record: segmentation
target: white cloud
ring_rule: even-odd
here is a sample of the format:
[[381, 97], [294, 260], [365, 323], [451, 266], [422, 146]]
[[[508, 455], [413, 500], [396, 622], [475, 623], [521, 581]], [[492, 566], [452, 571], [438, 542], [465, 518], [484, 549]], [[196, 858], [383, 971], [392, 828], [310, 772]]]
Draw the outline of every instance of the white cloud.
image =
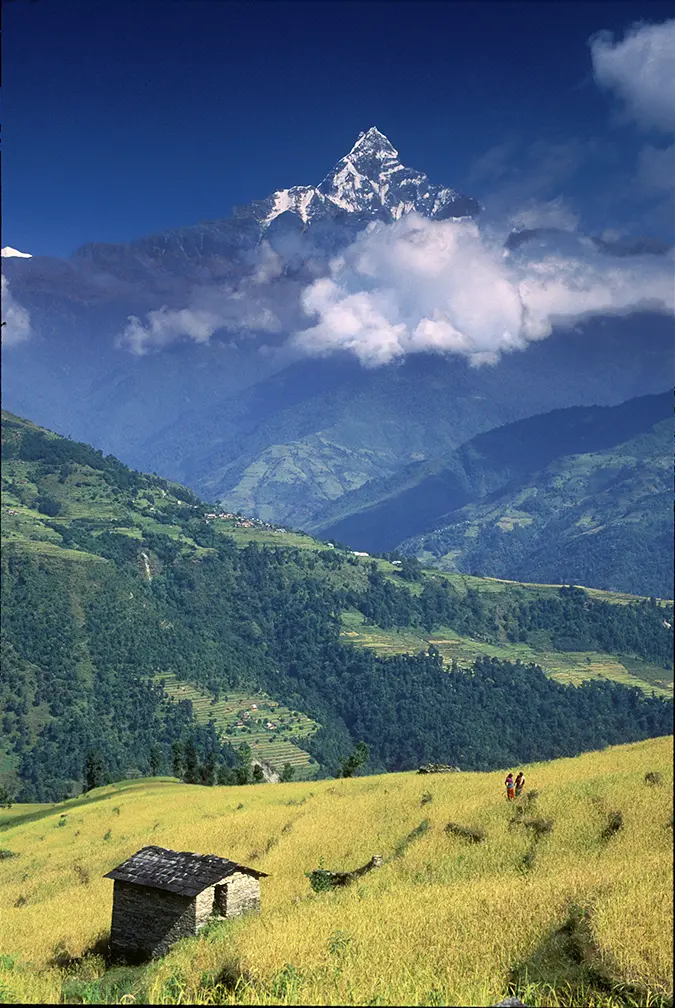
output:
[[591, 314], [625, 313], [640, 307], [672, 312], [672, 265], [669, 259], [653, 257], [625, 260], [608, 259], [580, 242], [564, 254], [545, 248], [533, 257], [526, 246], [516, 254], [506, 255], [500, 242], [484, 237], [473, 221], [430, 221], [412, 213], [392, 224], [370, 226], [331, 266], [331, 276], [314, 281], [302, 294], [303, 308], [317, 323], [295, 334], [294, 344], [309, 354], [324, 354], [338, 349], [353, 352], [365, 365], [378, 366], [418, 350], [460, 354], [474, 364], [496, 361], [501, 353], [524, 348], [528, 342], [547, 337], [556, 322], [569, 322]]
[[27, 339], [32, 333], [30, 316], [27, 310], [18, 304], [11, 293], [6, 279], [3, 275], [1, 282], [2, 304], [2, 320], [5, 324], [1, 328], [3, 346], [10, 346], [15, 345]]
[[145, 355], [183, 338], [199, 344], [207, 343], [216, 332], [222, 330], [234, 335], [248, 335], [252, 332], [274, 334], [297, 325], [298, 307], [298, 294], [292, 290], [292, 284], [281, 284], [276, 283], [283, 271], [283, 261], [264, 242], [253, 272], [235, 285], [198, 288], [193, 292], [189, 306], [181, 309], [171, 309], [166, 306], [149, 312], [143, 321], [136, 316], [129, 316], [126, 326], [118, 338], [118, 345], [137, 355]]
[[590, 42], [594, 75], [599, 85], [615, 92], [623, 103], [627, 115], [641, 125], [671, 132], [675, 131], [675, 18], [659, 24], [642, 24], [634, 26], [622, 41], [615, 43], [610, 33], [604, 32], [593, 37]]
[[579, 217], [566, 202], [561, 195], [551, 200], [543, 202], [530, 200], [509, 216], [509, 220], [513, 227], [530, 229], [537, 228], [555, 228], [572, 231], [577, 229], [579, 222]]

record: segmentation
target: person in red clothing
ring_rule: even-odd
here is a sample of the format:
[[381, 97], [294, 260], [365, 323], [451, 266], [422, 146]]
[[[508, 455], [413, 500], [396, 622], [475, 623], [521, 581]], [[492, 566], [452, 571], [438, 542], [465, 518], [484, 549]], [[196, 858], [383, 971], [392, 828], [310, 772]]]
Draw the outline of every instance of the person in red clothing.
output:
[[514, 800], [515, 796], [515, 785], [512, 773], [509, 773], [506, 778], [505, 783], [507, 794], [507, 800]]

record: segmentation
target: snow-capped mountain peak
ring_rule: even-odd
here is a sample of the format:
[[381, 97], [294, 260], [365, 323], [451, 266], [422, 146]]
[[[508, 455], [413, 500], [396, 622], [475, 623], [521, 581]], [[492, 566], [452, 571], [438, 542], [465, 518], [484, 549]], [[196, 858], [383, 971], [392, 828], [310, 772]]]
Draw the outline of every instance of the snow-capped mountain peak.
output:
[[365, 154], [367, 156], [374, 156], [382, 159], [387, 158], [398, 158], [398, 152], [386, 136], [373, 126], [366, 131], [361, 133], [347, 156], [349, 158], [353, 160]]
[[7, 246], [0, 250], [0, 255], [7, 258], [11, 257], [30, 258], [33, 256], [29, 253], [22, 252], [11, 247]]
[[[263, 240], [280, 258], [286, 270], [297, 273], [307, 262], [310, 277], [354, 239], [355, 235], [373, 221], [389, 223], [412, 211], [436, 220], [470, 217], [482, 211], [479, 202], [451, 188], [436, 185], [422, 172], [404, 166], [396, 149], [386, 136], [374, 126], [360, 134], [350, 149], [318, 185], [298, 185], [274, 191], [267, 197], [233, 209], [232, 216], [142, 237], [126, 245], [91, 243], [76, 250], [71, 259], [83, 276], [93, 268], [146, 292], [156, 287], [164, 293], [177, 276], [183, 284], [246, 274]], [[91, 296], [100, 297], [99, 279], [86, 284]]]
[[342, 157], [318, 186], [299, 186], [277, 191], [265, 200], [238, 211], [237, 216], [253, 213], [264, 229], [283, 213], [289, 212], [299, 217], [305, 226], [319, 219], [331, 218], [347, 213], [390, 221], [414, 210], [428, 217], [440, 219], [475, 215], [481, 208], [476, 201], [450, 188], [433, 185], [424, 173], [408, 168], [400, 162], [398, 151], [384, 134], [374, 126], [361, 133], [347, 155]]

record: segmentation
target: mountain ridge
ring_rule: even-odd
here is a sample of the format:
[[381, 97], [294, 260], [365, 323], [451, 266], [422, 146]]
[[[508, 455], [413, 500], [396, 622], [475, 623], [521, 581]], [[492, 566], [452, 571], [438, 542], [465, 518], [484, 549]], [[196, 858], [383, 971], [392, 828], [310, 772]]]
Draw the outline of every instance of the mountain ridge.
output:
[[[513, 512], [515, 525], [529, 527], [529, 536], [545, 514], [563, 528], [566, 514], [570, 526], [598, 500], [598, 510], [607, 525], [620, 521], [628, 536], [642, 533], [642, 550], [647, 550], [649, 500], [660, 543], [667, 521], [667, 422], [671, 408], [672, 393], [636, 398], [614, 407], [570, 407], [535, 416], [475, 436], [451, 454], [411, 465], [402, 474], [368, 484], [335, 504], [345, 517], [312, 524], [311, 531], [370, 550], [389, 550], [398, 547], [446, 569], [471, 570], [478, 566], [489, 574], [525, 580], [551, 580], [553, 567], [537, 567], [537, 575], [521, 566], [511, 569], [489, 562], [487, 542], [480, 556], [472, 537], [476, 534], [475, 514], [495, 515], [494, 520], [504, 530], [514, 528], [504, 516]], [[599, 554], [583, 576], [559, 561], [572, 580], [590, 582], [600, 587], [661, 593], [669, 582], [667, 556], [658, 564], [658, 549], [648, 563], [635, 560], [633, 576], [639, 577], [639, 584], [619, 580], [630, 576], [627, 571], [608, 584]], [[525, 487], [536, 496], [538, 481], [543, 485], [551, 468], [551, 487], [561, 485], [560, 497], [576, 492], [579, 499], [537, 504], [507, 505], [505, 501], [526, 499]], [[576, 491], [554, 474], [567, 463], [568, 467], [590, 466], [597, 488], [590, 477]], [[509, 530], [501, 537], [496, 531], [489, 541], [497, 554], [508, 548]], [[647, 447], [631, 448], [631, 440], [655, 430], [646, 455]], [[603, 519], [587, 517], [580, 532], [587, 536], [594, 528], [602, 528]], [[576, 549], [598, 551], [601, 538], [579, 540]], [[611, 497], [610, 484], [622, 478], [626, 498], [620, 497], [617, 484]], [[623, 507], [636, 509], [631, 518], [623, 517]], [[462, 561], [463, 549], [474, 561]], [[622, 444], [625, 466], [620, 469]], [[445, 554], [440, 543], [447, 542]], [[547, 540], [553, 552], [553, 539]]]

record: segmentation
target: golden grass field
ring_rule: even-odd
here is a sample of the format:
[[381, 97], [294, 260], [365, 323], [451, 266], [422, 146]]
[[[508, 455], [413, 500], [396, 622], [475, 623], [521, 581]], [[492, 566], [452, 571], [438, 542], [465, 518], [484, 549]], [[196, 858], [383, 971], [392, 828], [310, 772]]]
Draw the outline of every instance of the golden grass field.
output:
[[[18, 855], [0, 860], [0, 988], [4, 1002], [53, 1003], [202, 1003], [328, 1005], [492, 1005], [514, 990], [528, 1005], [663, 1006], [672, 1003], [672, 737], [667, 737], [526, 767], [526, 789], [540, 792], [528, 815], [553, 821], [553, 830], [534, 844], [531, 829], [508, 826], [515, 807], [504, 799], [503, 771], [420, 776], [412, 772], [360, 778], [227, 788], [188, 786], [164, 779], [124, 782], [54, 806], [16, 806], [1, 815], [0, 848]], [[97, 952], [110, 924], [112, 882], [102, 875], [146, 844], [222, 855], [263, 870], [261, 915], [212, 925], [204, 936], [179, 942], [166, 958], [143, 968], [115, 968], [104, 975], [104, 961]], [[320, 866], [342, 870], [357, 867], [378, 852], [386, 863], [345, 890], [314, 893], [304, 874]], [[444, 832], [449, 821], [486, 831], [485, 841], [473, 844]], [[609, 840], [600, 838], [610, 813], [621, 810], [624, 824]], [[652, 787], [643, 780], [648, 771], [660, 772], [663, 782]], [[426, 820], [427, 824], [406, 844], [405, 839]], [[534, 850], [529, 868], [522, 860]]]

